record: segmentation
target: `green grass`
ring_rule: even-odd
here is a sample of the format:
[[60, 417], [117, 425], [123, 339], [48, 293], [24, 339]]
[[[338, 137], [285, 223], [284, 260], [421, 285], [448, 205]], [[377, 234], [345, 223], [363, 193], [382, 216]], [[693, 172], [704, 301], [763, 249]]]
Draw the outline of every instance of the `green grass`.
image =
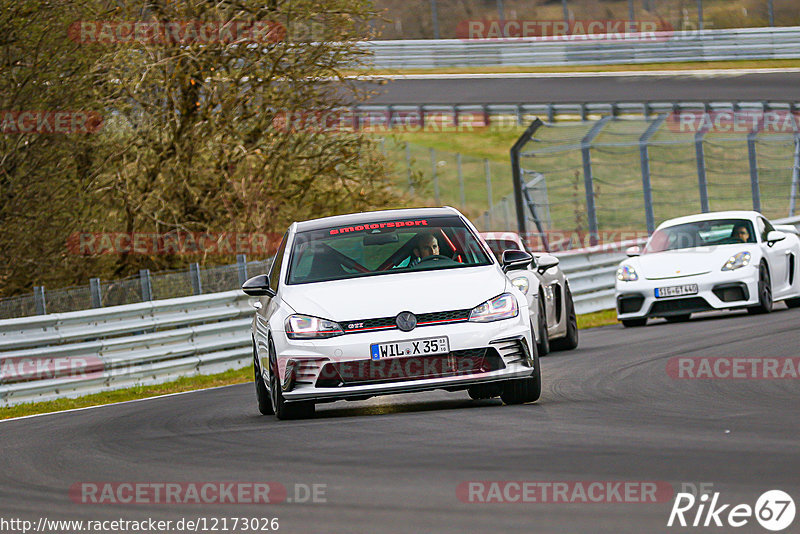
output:
[[[240, 369], [230, 370], [219, 374], [184, 377], [174, 381], [152, 386], [141, 386], [98, 393], [71, 399], [60, 399], [49, 401], [19, 404], [14, 406], [0, 408], [0, 420], [31, 415], [48, 413], [147, 398], [174, 393], [197, 390], [228, 385], [251, 382], [253, 378], [252, 365]], [[579, 329], [616, 324], [616, 313], [613, 309], [577, 316]]]

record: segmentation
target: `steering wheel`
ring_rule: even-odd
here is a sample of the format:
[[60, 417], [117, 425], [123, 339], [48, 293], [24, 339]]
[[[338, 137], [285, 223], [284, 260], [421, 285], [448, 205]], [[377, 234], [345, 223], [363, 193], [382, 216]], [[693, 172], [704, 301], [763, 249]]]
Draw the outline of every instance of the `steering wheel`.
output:
[[420, 259], [420, 263], [431, 261], [445, 260], [449, 260], [451, 259], [446, 256], [442, 255], [430, 255], [428, 256]]

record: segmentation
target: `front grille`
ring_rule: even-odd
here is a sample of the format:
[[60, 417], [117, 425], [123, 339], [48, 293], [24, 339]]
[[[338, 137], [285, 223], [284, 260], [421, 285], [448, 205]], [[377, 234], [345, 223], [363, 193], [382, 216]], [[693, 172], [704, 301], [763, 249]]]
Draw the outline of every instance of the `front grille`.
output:
[[652, 306], [648, 315], [654, 316], [658, 316], [678, 314], [684, 314], [711, 310], [713, 309], [703, 297], [694, 297], [688, 298], [673, 299], [661, 301], [656, 301]]
[[630, 295], [621, 295], [617, 297], [617, 309], [620, 314], [633, 313], [639, 311], [643, 304], [645, 299], [643, 295], [635, 294]]
[[315, 387], [337, 387], [374, 384], [388, 382], [396, 382], [465, 375], [493, 371], [505, 367], [496, 349], [479, 348], [453, 351], [448, 354], [431, 356], [390, 358], [375, 361], [371, 360], [362, 360], [343, 362], [329, 362], [322, 367]]
[[[347, 321], [339, 322], [342, 329], [345, 333], [350, 333], [397, 328], [396, 323], [396, 317], [379, 318]], [[471, 309], [461, 310], [426, 313], [416, 315], [417, 319], [417, 326], [427, 326], [446, 323], [463, 322], [468, 320], [470, 315]]]
[[747, 300], [749, 299], [749, 292], [746, 285], [743, 283], [734, 283], [730, 284], [726, 284], [715, 286], [712, 291], [722, 302], [731, 302]]

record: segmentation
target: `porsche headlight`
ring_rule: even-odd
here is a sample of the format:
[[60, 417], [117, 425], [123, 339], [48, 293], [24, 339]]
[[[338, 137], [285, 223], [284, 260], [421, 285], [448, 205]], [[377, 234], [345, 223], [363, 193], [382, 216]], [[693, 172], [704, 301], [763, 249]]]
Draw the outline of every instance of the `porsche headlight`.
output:
[[476, 322], [489, 322], [516, 317], [518, 314], [518, 306], [515, 297], [509, 293], [508, 292], [489, 300], [474, 308], [470, 314], [469, 321]]
[[288, 339], [313, 339], [328, 338], [340, 335], [344, 333], [339, 324], [332, 321], [315, 317], [302, 315], [290, 315], [285, 321], [285, 328]]
[[512, 285], [518, 288], [523, 294], [527, 294], [529, 287], [529, 280], [525, 277], [517, 277], [511, 280]]
[[751, 253], [744, 251], [736, 254], [730, 257], [722, 267], [721, 271], [732, 271], [749, 265], [751, 258]]
[[618, 268], [616, 275], [618, 280], [623, 281], [638, 281], [638, 275], [634, 268], [628, 265], [625, 265]]

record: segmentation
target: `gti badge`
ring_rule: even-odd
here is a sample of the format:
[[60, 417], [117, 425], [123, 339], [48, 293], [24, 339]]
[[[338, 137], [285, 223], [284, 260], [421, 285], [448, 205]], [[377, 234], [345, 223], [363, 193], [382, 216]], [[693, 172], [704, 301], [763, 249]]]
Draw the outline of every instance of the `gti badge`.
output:
[[396, 318], [396, 323], [398, 327], [401, 331], [407, 332], [412, 330], [416, 327], [417, 323], [417, 318], [413, 313], [409, 312], [401, 312]]

